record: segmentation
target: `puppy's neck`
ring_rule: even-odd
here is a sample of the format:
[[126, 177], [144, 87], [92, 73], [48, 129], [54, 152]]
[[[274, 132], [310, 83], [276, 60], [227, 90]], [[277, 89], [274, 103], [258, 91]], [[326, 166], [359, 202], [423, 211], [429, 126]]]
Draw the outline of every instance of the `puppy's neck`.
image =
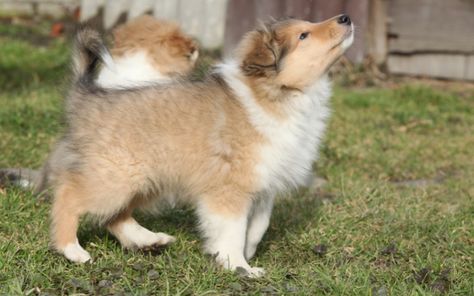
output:
[[319, 99], [329, 97], [326, 93], [330, 93], [330, 85], [326, 75], [324, 76], [313, 85], [304, 90], [290, 87], [279, 84], [272, 77], [259, 77], [245, 76], [240, 69], [237, 62], [233, 61], [227, 61], [217, 67], [217, 72], [222, 75], [237, 96], [242, 97], [252, 98], [263, 110], [276, 119], [287, 119], [302, 104], [302, 100], [311, 100], [314, 96]]
[[243, 79], [251, 90], [256, 101], [263, 109], [277, 118], [283, 119], [288, 116], [288, 107], [291, 103], [291, 99], [296, 96], [302, 94], [301, 90], [286, 87], [276, 84], [271, 78], [263, 77], [254, 78], [252, 77], [244, 77]]

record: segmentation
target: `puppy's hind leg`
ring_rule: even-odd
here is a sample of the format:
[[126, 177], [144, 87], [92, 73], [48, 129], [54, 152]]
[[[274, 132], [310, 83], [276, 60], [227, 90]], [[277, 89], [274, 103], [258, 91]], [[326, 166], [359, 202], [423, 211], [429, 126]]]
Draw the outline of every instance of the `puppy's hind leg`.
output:
[[77, 238], [77, 231], [79, 224], [79, 220], [80, 216], [83, 212], [79, 202], [80, 196], [79, 197], [80, 192], [74, 187], [67, 184], [63, 184], [57, 189], [53, 203], [51, 215], [52, 220], [51, 229], [52, 243], [54, 248], [68, 259], [74, 262], [83, 263], [91, 260], [90, 254], [81, 247]]
[[173, 236], [160, 232], [156, 233], [149, 230], [142, 226], [131, 216], [134, 208], [134, 202], [132, 202], [125, 210], [110, 220], [107, 226], [108, 230], [118, 239], [123, 247], [131, 249], [136, 249], [160, 246], [163, 246], [172, 243], [176, 240]]

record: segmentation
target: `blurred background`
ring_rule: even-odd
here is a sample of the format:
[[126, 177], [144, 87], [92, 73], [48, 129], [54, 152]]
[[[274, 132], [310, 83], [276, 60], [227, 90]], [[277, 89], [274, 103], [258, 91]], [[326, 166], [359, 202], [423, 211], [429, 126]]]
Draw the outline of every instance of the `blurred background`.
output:
[[243, 34], [254, 26], [258, 20], [267, 20], [271, 17], [291, 16], [313, 21], [320, 21], [344, 12], [350, 15], [357, 27], [357, 38], [355, 44], [347, 54], [348, 59], [355, 64], [370, 63], [387, 73], [402, 74], [462, 80], [474, 80], [474, 4], [473, 0], [346, 0], [259, 0], [197, 0], [191, 1], [174, 0], [0, 0], [1, 23], [20, 22], [19, 16], [37, 19], [47, 17], [61, 21], [52, 25], [51, 36], [57, 36], [68, 31], [71, 24], [66, 20], [89, 22], [108, 30], [123, 22], [143, 14], [152, 14], [158, 18], [176, 20], [185, 31], [198, 39], [205, 49], [217, 49], [225, 55], [229, 53]]
[[143, 14], [175, 20], [201, 43], [197, 74], [205, 73], [211, 63], [230, 53], [238, 39], [260, 19], [264, 21], [271, 17], [292, 16], [317, 22], [347, 12], [356, 24], [356, 41], [342, 61], [333, 67], [334, 88], [331, 103], [334, 110], [314, 169], [318, 176], [310, 189], [293, 193], [295, 197], [277, 201], [270, 227], [257, 255], [258, 265], [267, 267], [268, 277], [251, 281], [210, 268], [208, 258], [202, 256], [192, 211], [184, 209], [160, 219], [138, 216], [146, 227], [178, 235], [178, 243], [152, 259], [148, 253], [126, 252], [102, 230], [86, 223], [80, 236], [97, 261], [77, 268], [48, 251], [48, 224], [49, 203], [34, 198], [32, 194], [13, 187], [0, 188], [0, 295], [157, 295], [162, 291], [174, 295], [474, 295], [474, 218], [474, 82], [474, 0], [134, 0], [0, 0], [0, 168], [40, 168], [64, 127], [64, 94], [68, 88], [71, 37], [81, 21], [109, 31], [120, 24]]

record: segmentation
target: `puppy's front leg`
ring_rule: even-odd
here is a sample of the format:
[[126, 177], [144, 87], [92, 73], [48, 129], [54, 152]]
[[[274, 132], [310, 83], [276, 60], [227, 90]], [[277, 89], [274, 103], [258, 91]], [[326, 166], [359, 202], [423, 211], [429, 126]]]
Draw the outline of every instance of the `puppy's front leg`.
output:
[[256, 251], [257, 247], [265, 233], [269, 225], [270, 220], [273, 207], [274, 197], [273, 195], [269, 196], [263, 196], [256, 200], [252, 208], [252, 213], [249, 218], [247, 236], [245, 250], [245, 257], [248, 261], [253, 257]]
[[[246, 239], [247, 223], [250, 206], [247, 204], [236, 207], [230, 206], [226, 203], [222, 203], [218, 206], [214, 204], [209, 204], [209, 202], [202, 202], [197, 209], [200, 222], [200, 227], [206, 239], [204, 247], [205, 252], [216, 256], [216, 262], [228, 270], [235, 270], [240, 267], [244, 269], [249, 277], [258, 277], [263, 275], [264, 271], [262, 268], [252, 267], [248, 264], [244, 256], [244, 251]], [[244, 203], [251, 203], [246, 201]]]

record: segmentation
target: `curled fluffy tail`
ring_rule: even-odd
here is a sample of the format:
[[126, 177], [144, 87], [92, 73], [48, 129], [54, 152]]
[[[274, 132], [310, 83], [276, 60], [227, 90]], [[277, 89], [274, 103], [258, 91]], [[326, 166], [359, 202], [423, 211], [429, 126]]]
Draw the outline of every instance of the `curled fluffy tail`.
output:
[[26, 168], [0, 168], [0, 187], [4, 187], [8, 185], [15, 185], [27, 189], [32, 189], [36, 187], [40, 180], [40, 175], [39, 171]]
[[35, 170], [27, 168], [0, 168], [0, 188], [4, 188], [10, 186], [17, 186], [24, 189], [28, 190], [32, 190], [35, 195], [39, 196], [48, 197], [47, 187], [48, 185], [48, 168], [46, 165], [43, 169], [39, 170]]
[[76, 35], [73, 51], [73, 64], [74, 80], [79, 83], [89, 85], [94, 83], [95, 76], [98, 66], [102, 63], [109, 67], [113, 67], [113, 60], [99, 32], [89, 28], [85, 27], [79, 30]]

